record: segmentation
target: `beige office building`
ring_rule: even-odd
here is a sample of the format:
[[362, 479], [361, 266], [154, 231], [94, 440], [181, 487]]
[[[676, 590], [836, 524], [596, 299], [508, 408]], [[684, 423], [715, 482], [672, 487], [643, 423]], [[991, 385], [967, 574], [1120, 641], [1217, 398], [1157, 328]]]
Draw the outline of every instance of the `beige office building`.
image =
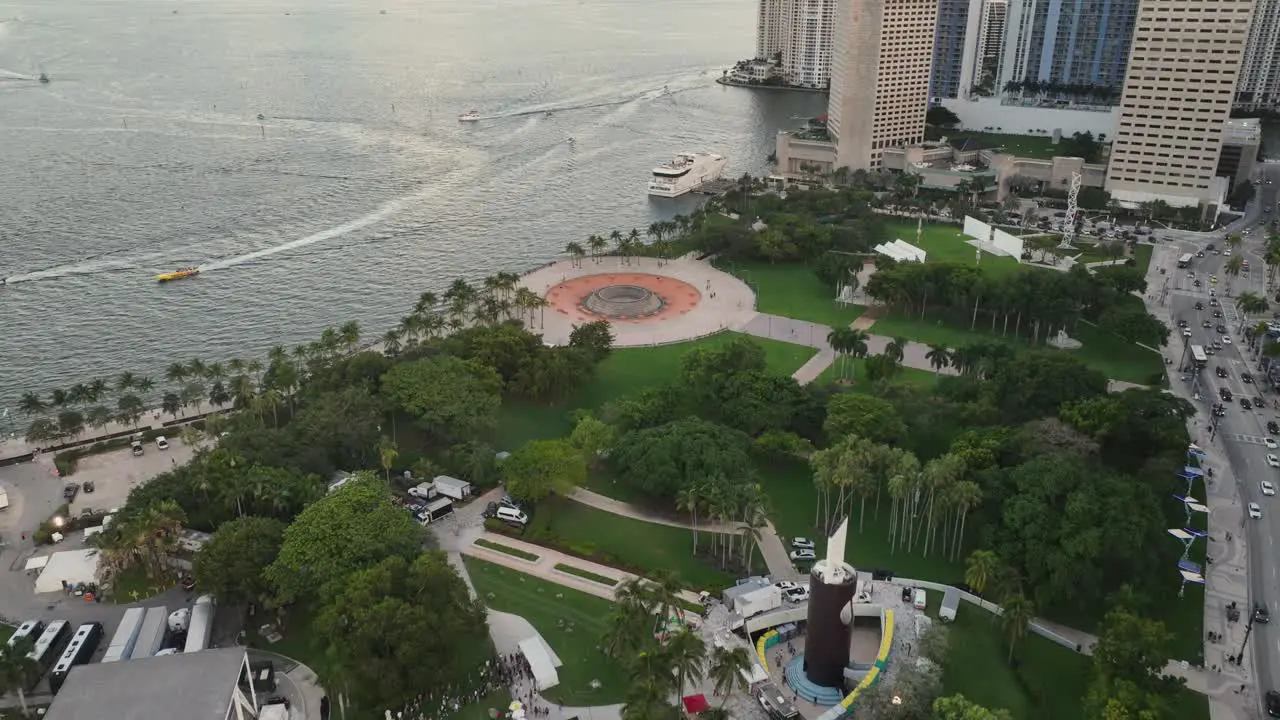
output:
[[1220, 203], [1226, 192], [1226, 179], [1216, 177], [1223, 140], [1223, 131], [1230, 112], [1249, 35], [1254, 0], [1141, 0], [1122, 94], [1120, 120], [1111, 152], [1105, 188], [1120, 202], [1139, 203], [1160, 200], [1176, 206]]
[[930, 79], [939, 0], [838, 0], [828, 111], [828, 130], [836, 150], [835, 167], [847, 167], [851, 170], [881, 168], [884, 149], [920, 143], [924, 139], [925, 117], [928, 108]]

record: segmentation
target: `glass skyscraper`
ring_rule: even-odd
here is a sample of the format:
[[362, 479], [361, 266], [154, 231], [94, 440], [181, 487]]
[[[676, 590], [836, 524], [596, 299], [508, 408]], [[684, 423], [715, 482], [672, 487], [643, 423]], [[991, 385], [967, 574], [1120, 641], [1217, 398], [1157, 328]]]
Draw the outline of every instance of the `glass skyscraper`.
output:
[[1118, 91], [1123, 85], [1139, 0], [1011, 0], [1001, 83], [1012, 81], [1035, 81], [1068, 85], [1090, 85], [1114, 88]]

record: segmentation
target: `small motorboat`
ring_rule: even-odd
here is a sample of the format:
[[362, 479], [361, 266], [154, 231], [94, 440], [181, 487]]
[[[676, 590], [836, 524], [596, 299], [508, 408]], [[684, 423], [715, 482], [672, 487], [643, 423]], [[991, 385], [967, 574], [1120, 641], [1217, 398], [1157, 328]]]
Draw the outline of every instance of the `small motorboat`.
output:
[[156, 280], [162, 283], [181, 279], [197, 275], [200, 271], [198, 267], [185, 267], [172, 272], [156, 275]]
[[47, 74], [42, 72], [38, 77], [38, 81], [42, 84], [49, 84], [50, 80]]
[[482, 116], [477, 110], [469, 110], [469, 111], [460, 115], [458, 119], [464, 122], [472, 122], [480, 120]]

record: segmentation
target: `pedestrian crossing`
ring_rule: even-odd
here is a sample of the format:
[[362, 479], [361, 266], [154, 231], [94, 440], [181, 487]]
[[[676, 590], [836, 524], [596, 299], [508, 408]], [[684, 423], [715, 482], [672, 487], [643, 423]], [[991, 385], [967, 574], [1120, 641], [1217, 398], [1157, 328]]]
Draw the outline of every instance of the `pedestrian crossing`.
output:
[[1238, 442], [1246, 444], [1264, 445], [1264, 436], [1257, 436], [1244, 434], [1228, 433], [1219, 433], [1219, 436], [1226, 440]]

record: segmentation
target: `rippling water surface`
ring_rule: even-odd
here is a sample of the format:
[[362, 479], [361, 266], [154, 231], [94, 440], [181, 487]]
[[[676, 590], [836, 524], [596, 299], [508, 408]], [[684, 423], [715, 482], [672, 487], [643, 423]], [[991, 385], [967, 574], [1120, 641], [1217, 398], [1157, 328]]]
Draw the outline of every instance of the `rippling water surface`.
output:
[[[180, 3], [143, 0], [21, 0], [0, 5], [0, 275], [9, 281], [0, 291], [0, 408], [12, 407], [18, 395], [128, 370], [155, 375], [173, 359], [243, 357], [312, 338], [324, 327], [356, 318], [370, 335], [394, 324], [421, 290], [441, 290], [454, 276], [474, 277], [541, 264], [589, 233], [640, 227], [691, 208], [696, 200], [654, 201], [643, 194], [649, 168], [679, 150], [704, 149], [729, 155], [731, 173], [763, 172], [776, 128], [792, 125], [792, 115], [822, 112], [823, 98], [807, 93], [762, 94], [714, 84], [721, 68], [752, 53], [755, 20], [753, 4], [739, 0], [194, 0]], [[159, 286], [152, 275], [188, 264], [205, 268], [198, 278]], [[474, 107], [486, 116], [480, 123], [459, 124], [458, 114]], [[47, 86], [33, 81], [42, 70], [53, 79]]]

